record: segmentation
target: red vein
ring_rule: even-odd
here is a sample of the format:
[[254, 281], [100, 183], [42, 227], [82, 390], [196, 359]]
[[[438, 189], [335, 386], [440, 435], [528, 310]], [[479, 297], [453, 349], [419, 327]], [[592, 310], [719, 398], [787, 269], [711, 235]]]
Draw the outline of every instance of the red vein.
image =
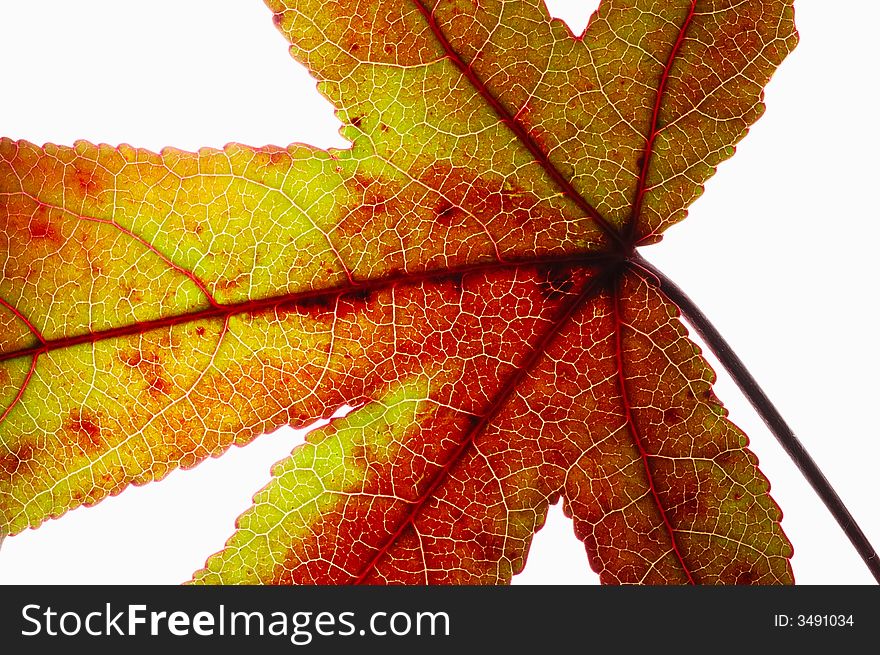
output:
[[614, 284], [612, 307], [615, 326], [615, 353], [618, 382], [622, 405], [628, 430], [632, 437], [639, 452], [643, 464], [646, 477], [652, 497], [668, 533], [672, 549], [691, 585], [696, 583], [689, 569], [677, 544], [673, 528], [669, 520], [654, 483], [654, 477], [649, 464], [649, 455], [643, 445], [639, 430], [634, 419], [631, 402], [626, 382], [626, 374], [624, 368], [624, 362], [622, 338], [623, 327], [622, 314], [620, 306], [619, 280]]
[[658, 126], [661, 107], [665, 96], [672, 67], [680, 51], [686, 37], [687, 31], [695, 15], [697, 0], [691, 0], [691, 4], [684, 22], [680, 30], [676, 41], [667, 58], [656, 95], [651, 120], [648, 136], [643, 154], [640, 173], [629, 223], [630, 241], [635, 232], [642, 209], [644, 198], [647, 192], [647, 179], [656, 139], [659, 134]]
[[32, 334], [39, 340], [41, 344], [45, 344], [46, 342], [41, 333], [31, 322], [27, 317], [23, 314], [13, 305], [8, 302], [4, 298], [0, 297], [0, 305], [10, 310], [19, 320], [23, 322]]
[[505, 406], [524, 379], [544, 356], [549, 345], [558, 335], [576, 311], [595, 294], [604, 281], [604, 275], [597, 274], [571, 302], [566, 303], [550, 325], [533, 347], [525, 361], [514, 370], [492, 401], [487, 411], [468, 431], [462, 440], [441, 468], [436, 472], [427, 489], [417, 500], [413, 502], [406, 515], [396, 529], [367, 563], [352, 583], [361, 585], [403, 533], [406, 528], [414, 522], [427, 502], [434, 497], [435, 492], [446, 479], [454, 467], [472, 447], [478, 437]]
[[449, 41], [437, 22], [433, 10], [428, 10], [420, 0], [412, 1], [427, 22], [431, 30], [450, 60], [470, 82], [474, 88], [493, 110], [499, 118], [528, 150], [536, 160], [547, 172], [556, 184], [578, 207], [582, 211], [593, 220], [604, 234], [620, 248], [624, 251], [628, 250], [619, 233], [572, 185], [553, 164], [545, 153], [524, 127], [490, 91], [469, 64], [465, 63]]
[[14, 399], [0, 416], [0, 424], [2, 424], [12, 410], [18, 403], [21, 399], [35, 371], [38, 357], [40, 353], [38, 352], [33, 355], [31, 364], [29, 370]]
[[135, 240], [161, 259], [167, 266], [186, 277], [197, 286], [212, 307], [220, 307], [201, 279], [191, 271], [176, 264], [166, 255], [148, 241], [136, 233], [124, 227], [113, 220], [94, 217], [72, 212], [66, 208], [46, 203], [38, 198], [25, 194], [33, 200], [43, 206], [56, 208], [62, 211], [73, 215], [82, 220], [108, 225], [112, 226], [124, 234]]
[[145, 239], [133, 232], [111, 220], [80, 216], [85, 220], [112, 225], [116, 227], [119, 231], [129, 236], [144, 246], [150, 251], [158, 256], [164, 263], [177, 272], [183, 275], [193, 282], [203, 294], [208, 302], [213, 307], [220, 307], [203, 282], [195, 273], [176, 264], [167, 256]]
[[611, 257], [607, 254], [551, 256], [518, 262], [502, 262], [494, 261], [415, 273], [393, 274], [364, 281], [359, 283], [339, 285], [322, 289], [288, 293], [264, 298], [214, 306], [136, 323], [54, 339], [43, 340], [41, 344], [7, 352], [0, 353], [0, 362], [44, 352], [121, 337], [144, 333], [154, 330], [201, 320], [229, 317], [240, 314], [272, 311], [285, 306], [293, 307], [320, 299], [355, 293], [368, 293], [399, 285], [414, 284], [475, 273], [549, 265], [561, 265], [568, 264], [585, 266], [607, 262]]

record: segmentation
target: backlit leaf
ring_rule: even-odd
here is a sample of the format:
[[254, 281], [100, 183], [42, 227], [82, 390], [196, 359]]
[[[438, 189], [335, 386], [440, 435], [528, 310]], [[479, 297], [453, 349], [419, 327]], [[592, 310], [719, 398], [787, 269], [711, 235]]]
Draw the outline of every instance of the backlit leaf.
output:
[[283, 424], [303, 425], [346, 404], [360, 408], [317, 433], [277, 467], [228, 544], [194, 576], [197, 582], [504, 583], [523, 566], [532, 534], [543, 522], [549, 503], [561, 497], [604, 582], [663, 583], [769, 583], [790, 581], [789, 546], [753, 455], [711, 391], [712, 373], [678, 320], [678, 311], [628, 257], [678, 219], [760, 113], [762, 87], [796, 40], [791, 0], [604, 1], [583, 35], [575, 38], [538, 0], [408, 2], [269, 1], [279, 27], [340, 114], [351, 149], [324, 151], [306, 146], [153, 152], [80, 143], [67, 147], [0, 140], [0, 211], [3, 263], [0, 296], [0, 531], [11, 534], [225, 451]]

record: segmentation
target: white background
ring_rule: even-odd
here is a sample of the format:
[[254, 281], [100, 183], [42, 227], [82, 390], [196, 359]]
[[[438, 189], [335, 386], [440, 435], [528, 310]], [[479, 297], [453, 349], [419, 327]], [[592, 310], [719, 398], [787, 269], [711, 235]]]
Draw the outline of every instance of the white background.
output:
[[[877, 507], [877, 466], [880, 459], [878, 301], [875, 247], [880, 231], [875, 193], [878, 182], [877, 75], [876, 25], [880, 24], [880, 4], [874, 0], [797, 0], [798, 23], [803, 42], [767, 87], [767, 112], [729, 163], [723, 164], [686, 221], [670, 230], [664, 242], [642, 252], [695, 298], [734, 347], [802, 439], [875, 544], [880, 544], [880, 511]], [[322, 147], [343, 146], [330, 105], [316, 93], [313, 80], [287, 55], [285, 43], [260, 0], [154, 0], [150, 3], [95, 0], [0, 1], [0, 59], [3, 63], [3, 97], [0, 103], [0, 135], [69, 145], [77, 138], [158, 149], [169, 144], [189, 150], [235, 141], [255, 145], [301, 141]], [[302, 439], [302, 433], [285, 429], [159, 483], [137, 488], [5, 541], [0, 555], [0, 582], [175, 583], [186, 579], [232, 534], [234, 518], [249, 506], [251, 495], [268, 481], [268, 469]], [[719, 370], [718, 394], [748, 434], [785, 516], [783, 526], [795, 546], [794, 571], [800, 583], [866, 583], [872, 580], [844, 536], [730, 380]], [[545, 529], [536, 536], [526, 570], [514, 583], [597, 583], [567, 520], [555, 506]], [[550, 7], [580, 30], [598, 2], [556, 1]]]

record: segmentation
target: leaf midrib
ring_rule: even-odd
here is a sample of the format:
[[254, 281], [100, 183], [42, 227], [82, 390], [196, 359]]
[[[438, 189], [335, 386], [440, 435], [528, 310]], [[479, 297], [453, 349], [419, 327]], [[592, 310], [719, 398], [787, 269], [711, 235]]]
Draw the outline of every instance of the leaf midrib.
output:
[[507, 126], [547, 173], [558, 187], [589, 217], [593, 220], [606, 237], [614, 244], [615, 248], [622, 252], [630, 250], [618, 231], [572, 185], [570, 181], [562, 174], [523, 126], [492, 93], [471, 67], [461, 57], [447, 38], [433, 13], [426, 8], [421, 0], [411, 0], [423, 17], [449, 59], [469, 82], [480, 96], [496, 114], [501, 122]]
[[611, 304], [614, 326], [614, 344], [613, 344], [618, 390], [620, 394], [620, 401], [626, 423], [626, 428], [637, 450], [644, 469], [645, 476], [652, 500], [660, 516], [663, 525], [669, 536], [671, 548], [675, 557], [691, 585], [696, 583], [677, 542], [674, 529], [655, 485], [655, 475], [650, 464], [651, 456], [644, 447], [640, 429], [635, 420], [630, 394], [623, 350], [623, 327], [624, 323], [621, 303], [620, 284], [618, 279], [612, 290]]
[[[647, 182], [656, 140], [660, 132], [659, 125], [660, 114], [665, 96], [672, 67], [684, 43], [689, 28], [696, 14], [696, 8], [697, 0], [691, 0], [691, 4], [676, 40], [666, 60], [656, 94], [645, 147], [643, 153], [641, 167], [627, 228], [627, 241], [631, 243], [637, 238], [638, 223], [642, 210], [644, 198], [648, 190]], [[639, 242], [643, 242], [653, 236], [653, 232], [639, 237]]]
[[587, 302], [605, 287], [607, 280], [606, 276], [598, 272], [573, 299], [562, 305], [547, 330], [543, 332], [522, 363], [513, 370], [497, 393], [493, 397], [487, 409], [477, 422], [468, 430], [461, 442], [442, 466], [434, 475], [428, 487], [412, 505], [406, 513], [396, 528], [353, 580], [353, 584], [362, 584], [397, 541], [407, 527], [414, 522], [428, 501], [433, 499], [438, 488], [442, 485], [453, 469], [471, 449], [478, 438], [505, 407], [526, 377], [542, 359], [551, 343], [557, 338], [574, 314]]
[[547, 266], [600, 266], [614, 260], [613, 256], [604, 253], [537, 257], [520, 261], [490, 261], [412, 273], [397, 272], [359, 282], [284, 294], [226, 304], [211, 305], [195, 310], [144, 321], [134, 322], [104, 330], [90, 331], [54, 339], [41, 339], [39, 343], [12, 351], [0, 353], [0, 362], [47, 353], [55, 350], [127, 336], [146, 333], [158, 329], [204, 320], [230, 317], [243, 314], [259, 314], [276, 310], [283, 307], [297, 308], [327, 298], [377, 292], [388, 288], [441, 280], [445, 278], [455, 278], [476, 273]]

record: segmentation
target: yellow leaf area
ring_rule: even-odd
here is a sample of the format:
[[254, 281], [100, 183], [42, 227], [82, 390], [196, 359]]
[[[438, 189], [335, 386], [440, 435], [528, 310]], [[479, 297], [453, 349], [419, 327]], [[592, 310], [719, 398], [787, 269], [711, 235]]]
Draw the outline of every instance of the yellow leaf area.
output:
[[127, 146], [43, 146], [0, 139], [0, 534], [11, 534], [216, 455], [281, 425], [303, 425], [348, 403], [361, 408], [317, 434], [279, 465], [228, 543], [195, 577], [196, 582], [335, 583], [498, 583], [522, 569], [531, 537], [543, 522], [548, 504], [561, 497], [604, 583], [763, 583], [791, 581], [790, 549], [755, 459], [711, 392], [712, 374], [678, 321], [676, 309], [629, 257], [682, 217], [704, 183], [761, 112], [761, 88], [796, 40], [790, 0], [604, 1], [583, 36], [574, 37], [536, 0], [437, 2], [269, 1], [278, 25], [339, 111], [351, 149], [324, 151], [304, 146], [149, 152]]

